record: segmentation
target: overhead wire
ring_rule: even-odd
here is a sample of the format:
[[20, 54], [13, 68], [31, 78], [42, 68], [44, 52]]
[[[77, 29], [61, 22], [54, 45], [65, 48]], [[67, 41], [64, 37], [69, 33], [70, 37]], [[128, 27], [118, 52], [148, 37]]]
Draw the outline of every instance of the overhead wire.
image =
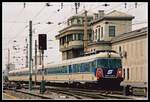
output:
[[20, 34], [24, 31], [27, 26], [27, 25], [17, 33], [14, 37], [9, 40], [7, 44], [9, 45], [10, 41], [14, 40], [14, 38], [18, 37], [18, 34]]
[[[18, 20], [21, 14], [23, 13], [24, 9], [23, 7], [17, 15], [14, 21]], [[9, 28], [7, 33], [8, 33], [13, 30], [11, 29], [13, 28], [15, 23], [13, 23], [10, 28]]]
[[39, 16], [41, 12], [45, 9], [46, 6], [45, 5], [39, 10], [40, 11], [36, 13], [36, 15], [35, 14], [33, 18], [32, 16], [32, 20], [34, 20], [38, 17], [37, 16]]

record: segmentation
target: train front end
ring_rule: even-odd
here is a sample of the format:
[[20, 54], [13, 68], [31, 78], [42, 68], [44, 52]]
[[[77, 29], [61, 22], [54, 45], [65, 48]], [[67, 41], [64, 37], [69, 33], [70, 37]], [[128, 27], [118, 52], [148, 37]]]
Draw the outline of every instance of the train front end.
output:
[[95, 74], [98, 82], [99, 82], [100, 85], [105, 86], [110, 86], [108, 87], [112, 86], [115, 87], [120, 86], [121, 81], [123, 81], [122, 72], [122, 66], [121, 59], [119, 58], [105, 58], [101, 59], [98, 59], [97, 62], [97, 66]]

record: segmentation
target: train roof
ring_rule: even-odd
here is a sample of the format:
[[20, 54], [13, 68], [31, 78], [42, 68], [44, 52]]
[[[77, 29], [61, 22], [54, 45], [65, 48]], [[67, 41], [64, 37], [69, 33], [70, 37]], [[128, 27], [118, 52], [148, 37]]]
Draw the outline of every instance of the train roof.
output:
[[[73, 64], [83, 63], [93, 61], [97, 59], [104, 58], [121, 58], [119, 54], [115, 52], [100, 52], [97, 54], [86, 56], [75, 58], [70, 59], [66, 60], [64, 60], [60, 63], [48, 64], [44, 65], [44, 68], [55, 68], [57, 65], [57, 67], [64, 66], [68, 65]], [[15, 70], [8, 72], [11, 73], [22, 72], [27, 71], [30, 69], [28, 68], [25, 68], [21, 69]], [[42, 69], [42, 66], [41, 65], [36, 68], [38, 69]], [[33, 69], [34, 71], [34, 68]]]
[[97, 54], [86, 56], [75, 58], [70, 59], [68, 60], [64, 60], [62, 64], [65, 63], [69, 64], [67, 63], [71, 64], [74, 64], [88, 62], [96, 59], [103, 58], [121, 58], [119, 54], [115, 52], [100, 52]]

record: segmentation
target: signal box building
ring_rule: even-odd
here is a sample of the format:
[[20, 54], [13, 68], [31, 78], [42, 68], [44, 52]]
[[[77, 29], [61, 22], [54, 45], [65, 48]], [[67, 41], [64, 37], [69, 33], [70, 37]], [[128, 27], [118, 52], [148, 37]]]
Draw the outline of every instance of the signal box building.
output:
[[[56, 36], [56, 39], [59, 39], [60, 45], [60, 49], [59, 49], [62, 53], [62, 60], [70, 59], [73, 58], [78, 57], [82, 55], [84, 51], [83, 47], [83, 43], [84, 27], [84, 16], [82, 15], [75, 15], [71, 17], [67, 20], [67, 27], [65, 28], [58, 32], [60, 33]], [[91, 27], [89, 22], [91, 22], [93, 18], [92, 16], [87, 16], [88, 26], [88, 39], [90, 39], [92, 35], [90, 34], [92, 34]]]

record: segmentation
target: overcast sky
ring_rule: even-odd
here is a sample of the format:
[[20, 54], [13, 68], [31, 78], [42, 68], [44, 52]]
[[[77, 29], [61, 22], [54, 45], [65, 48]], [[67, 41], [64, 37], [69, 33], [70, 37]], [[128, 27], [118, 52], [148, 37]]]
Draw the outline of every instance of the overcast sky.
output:
[[[63, 3], [63, 7], [61, 9], [61, 3], [57, 2], [50, 2], [49, 4], [53, 6], [45, 6], [47, 2], [26, 2], [24, 6], [24, 2], [3, 2], [2, 5], [2, 50], [3, 56], [2, 60], [3, 64], [3, 70], [5, 67], [5, 65], [8, 61], [8, 48], [9, 48], [11, 52], [11, 56], [10, 62], [14, 62], [18, 63], [17, 67], [24, 67], [25, 65], [25, 52], [23, 52], [23, 50], [26, 44], [25, 41], [26, 38], [29, 39], [29, 20], [33, 20], [33, 50], [34, 48], [34, 40], [38, 38], [38, 34], [42, 33], [47, 34], [48, 42], [47, 41], [48, 49], [48, 50], [45, 51], [45, 60], [45, 64], [54, 62], [57, 63], [62, 60], [61, 55], [59, 51], [59, 45], [58, 40], [55, 39], [55, 36], [60, 33], [57, 32], [62, 29], [67, 26], [66, 25], [65, 21], [71, 16], [75, 14], [75, 11], [74, 2], [68, 2]], [[84, 9], [88, 10], [88, 14], [97, 13], [99, 9], [100, 10], [105, 10], [105, 13], [108, 13], [114, 10], [117, 10], [135, 16], [135, 18], [133, 21], [132, 30], [138, 29], [147, 26], [148, 18], [148, 3], [146, 2], [141, 2], [137, 3], [137, 8], [135, 8], [135, 2], [127, 2], [126, 9], [125, 7], [125, 3], [123, 2], [117, 2], [113, 3], [109, 2], [81, 2], [78, 11], [79, 14], [82, 14]], [[13, 46], [17, 46], [21, 50], [13, 50]], [[17, 59], [13, 59], [13, 56], [20, 57], [17, 62]], [[47, 22], [51, 21], [53, 24], [48, 25]], [[110, 5], [108, 6], [104, 6], [102, 5], [106, 3]], [[62, 24], [58, 25], [61, 21]], [[52, 48], [53, 49], [49, 49], [51, 46]], [[34, 49], [33, 51], [33, 56], [34, 54]], [[16, 42], [13, 41], [15, 40]]]

